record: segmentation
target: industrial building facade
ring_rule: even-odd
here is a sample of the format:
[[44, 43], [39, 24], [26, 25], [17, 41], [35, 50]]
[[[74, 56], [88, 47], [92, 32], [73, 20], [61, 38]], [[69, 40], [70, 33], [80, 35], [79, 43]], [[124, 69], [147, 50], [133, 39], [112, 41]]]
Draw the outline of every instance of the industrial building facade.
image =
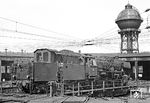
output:
[[4, 53], [0, 53], [0, 83], [2, 81], [6, 81], [11, 80], [11, 68], [13, 64], [18, 64], [18, 65], [22, 63], [27, 63], [32, 61], [33, 59], [33, 55], [28, 53], [23, 53], [25, 54], [19, 53], [6, 53], [8, 54]]
[[132, 54], [123, 54], [119, 56], [119, 58], [128, 62], [130, 62], [131, 66], [131, 69], [129, 70], [127, 70], [129, 74], [130, 74], [132, 78], [137, 78], [143, 80], [150, 80], [150, 53], [134, 53]]

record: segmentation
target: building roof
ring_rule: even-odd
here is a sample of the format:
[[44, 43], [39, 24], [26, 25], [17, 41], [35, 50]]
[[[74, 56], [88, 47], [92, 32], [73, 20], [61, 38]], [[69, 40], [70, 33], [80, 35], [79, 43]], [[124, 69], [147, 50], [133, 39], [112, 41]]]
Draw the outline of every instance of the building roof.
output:
[[8, 53], [4, 52], [0, 52], [0, 56], [2, 57], [3, 56], [4, 57], [5, 56], [9, 57], [7, 56], [11, 57], [9, 56], [14, 57], [31, 57], [32, 58], [34, 56], [33, 53], [28, 53], [14, 52], [6, 52]]
[[68, 56], [81, 56], [82, 54], [74, 52], [70, 50], [64, 50], [66, 49], [59, 51], [52, 49], [42, 48], [44, 49], [38, 49], [35, 51], [34, 52], [34, 53], [38, 51], [46, 50], [50, 52], [54, 52], [54, 53]]
[[144, 52], [140, 53], [134, 53], [128, 54], [114, 53], [91, 53], [91, 55], [95, 56], [99, 56], [97, 57], [102, 56], [115, 57], [121, 57], [119, 58], [128, 57], [150, 57], [150, 52]]

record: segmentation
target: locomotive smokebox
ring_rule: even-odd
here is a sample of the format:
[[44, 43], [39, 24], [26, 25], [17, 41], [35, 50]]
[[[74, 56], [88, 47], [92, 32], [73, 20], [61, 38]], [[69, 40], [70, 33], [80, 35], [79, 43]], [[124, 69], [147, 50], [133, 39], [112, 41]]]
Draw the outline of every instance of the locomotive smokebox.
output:
[[138, 29], [143, 21], [137, 9], [131, 5], [129, 4], [126, 5], [124, 10], [120, 12], [115, 22], [116, 22], [118, 26], [121, 30], [126, 29]]

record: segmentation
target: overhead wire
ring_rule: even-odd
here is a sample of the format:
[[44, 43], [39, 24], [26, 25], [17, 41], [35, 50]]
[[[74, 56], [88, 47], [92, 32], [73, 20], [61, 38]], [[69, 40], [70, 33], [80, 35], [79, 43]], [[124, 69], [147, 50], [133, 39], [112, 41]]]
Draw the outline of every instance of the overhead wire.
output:
[[[119, 52], [120, 50], [119, 48], [114, 45], [111, 45], [111, 47], [110, 47], [110, 45], [107, 45], [107, 46], [106, 45], [101, 46], [102, 48], [105, 48], [105, 49], [109, 50], [109, 53], [110, 51], [116, 51]], [[110, 49], [110, 48], [112, 48]]]
[[[0, 28], [0, 31], [10, 32], [15, 33], [26, 34], [24, 35], [35, 36], [45, 38], [49, 39], [47, 38], [52, 39], [58, 40], [61, 41], [63, 41], [67, 39], [64, 38], [55, 37], [43, 35], [32, 33], [21, 31], [20, 31], [16, 30], [18, 31], [9, 29]], [[68, 40], [68, 41], [72, 41], [70, 40]]]
[[[111, 44], [106, 42], [105, 41], [109, 40], [114, 41], [114, 39], [116, 41], [118, 39], [119, 40], [120, 39], [119, 36], [117, 38], [117, 34], [115, 37], [114, 33], [115, 35], [117, 33], [118, 35], [116, 28], [112, 28], [112, 29], [105, 32], [101, 34], [93, 39], [90, 40], [93, 42], [97, 41], [95, 42], [98, 42], [94, 44], [94, 42], [93, 45], [97, 45], [98, 43], [102, 43], [99, 45], [106, 44]], [[140, 28], [141, 30], [145, 29], [148, 23], [143, 23], [145, 24], [142, 24]], [[142, 32], [140, 35], [141, 37], [139, 38], [143, 37], [143, 35], [143, 33], [145, 37], [147, 35], [148, 37], [150, 35], [148, 35], [145, 33]], [[115, 43], [113, 41], [113, 44]], [[114, 30], [115, 30], [116, 31], [112, 31]], [[90, 41], [89, 39], [88, 41]], [[112, 42], [110, 43], [112, 44]], [[85, 39], [85, 41], [86, 41], [86, 40]], [[118, 42], [115, 42], [116, 43]]]
[[[115, 28], [117, 27], [113, 28], [112, 29], [105, 32], [98, 36], [97, 37], [86, 40], [83, 40], [81, 44], [82, 45], [87, 46], [83, 44], [87, 42], [88, 42], [92, 41], [90, 42], [94, 42], [93, 46], [94, 45], [98, 45], [97, 44], [101, 43], [105, 44], [105, 41], [117, 39], [119, 38], [117, 37], [113, 34], [117, 32], [113, 30], [117, 29]], [[107, 36], [107, 34], [108, 34], [108, 35]], [[111, 34], [111, 35], [110, 36], [110, 34]], [[113, 38], [115, 39], [112, 39]], [[88, 44], [87, 43], [87, 45], [88, 45]], [[92, 45], [92, 44], [91, 43], [91, 45]]]
[[[81, 38], [77, 38], [73, 36], [68, 35], [54, 31], [47, 29], [36, 26], [35, 26], [28, 24], [27, 24], [13, 20], [7, 18], [1, 17], [0, 16], [1, 19], [12, 22], [16, 23], [16, 29], [17, 29], [18, 24], [19, 24], [33, 28], [45, 31], [57, 34], [63, 36], [61, 35], [68, 37], [70, 37], [70, 39], [75, 39], [73, 38], [79, 39]], [[16, 30], [16, 31], [17, 31], [18, 30]]]
[[102, 36], [103, 34], [104, 36], [115, 29], [117, 28], [115, 27], [111, 28], [111, 29], [100, 34], [99, 35], [99, 36], [94, 37], [97, 38], [98, 38]]
[[[18, 33], [25, 34], [31, 36], [37, 36], [45, 38], [44, 40], [42, 39], [37, 39], [33, 38], [35, 39], [30, 38], [20, 37], [13, 36], [1, 35], [0, 36], [1, 37], [9, 38], [14, 39], [18, 39], [31, 40], [35, 40], [45, 42], [50, 43], [51, 40], [52, 44], [56, 43], [55, 44], [56, 47], [58, 44], [59, 43], [63, 45], [67, 45], [73, 43], [77, 43], [74, 41], [68, 41], [68, 42], [61, 39], [63, 38], [58, 38], [54, 37], [46, 36], [36, 34], [25, 32], [13, 30], [0, 28], [0, 31], [4, 31], [14, 33]], [[61, 40], [59, 42], [53, 41], [52, 40], [52, 39]]]
[[[51, 42], [47, 40], [48, 41], [36, 39], [23, 38], [21, 37], [17, 37], [2, 35], [4, 36], [0, 35], [0, 37], [14, 39], [19, 39], [23, 40], [21, 39], [26, 40], [33, 40], [42, 41], [43, 42], [42, 45], [44, 44], [44, 45], [54, 46], [58, 46], [56, 47], [61, 46], [65, 46], [69, 44], [70, 43], [66, 44], [65, 42], [53, 42], [55, 41]], [[29, 44], [31, 45], [35, 44], [33, 43], [34, 44]], [[39, 46], [39, 41], [38, 44]], [[46, 43], [47, 44], [45, 44], [45, 43]], [[51, 43], [51, 44], [50, 45], [50, 43]]]
[[[16, 23], [16, 30], [0, 29], [3, 31], [14, 32], [28, 35], [35, 36], [39, 36], [40, 37], [53, 39], [60, 40], [66, 40], [58, 37], [54, 37], [42, 35], [31, 33], [19, 31], [17, 29], [18, 24], [17, 26], [18, 23], [19, 24], [31, 27], [42, 30], [54, 33], [58, 34], [62, 34], [54, 31], [51, 31], [46, 29], [34, 26], [27, 24], [26, 24], [12, 20], [6, 18], [0, 17], [2, 19], [4, 19], [8, 21], [15, 22]], [[106, 41], [109, 40], [113, 40], [111, 41], [118, 39], [120, 39], [113, 34], [117, 32], [115, 29], [117, 28], [115, 27], [113, 28], [109, 30], [94, 38], [93, 41], [94, 39], [97, 40], [101, 40], [101, 39]], [[71, 44], [72, 46], [81, 45], [78, 43], [73, 43], [75, 44]], [[104, 43], [104, 42], [101, 44], [106, 44], [108, 43]], [[66, 36], [68, 36], [67, 34]]]
[[[114, 35], [114, 34], [118, 32], [116, 31], [112, 32], [111, 31], [111, 35], [110, 33], [102, 38], [97, 38], [97, 40], [109, 40], [113, 41], [117, 39], [119, 40], [120, 38]], [[143, 32], [142, 34], [139, 34], [143, 36]], [[146, 27], [142, 28], [142, 29], [146, 29], [144, 28]], [[144, 25], [146, 25], [145, 23]], [[142, 24], [142, 26], [143, 26], [143, 25]], [[106, 34], [107, 34], [107, 33], [106, 32]], [[92, 40], [93, 40], [93, 39], [92, 38]], [[104, 44], [105, 44], [105, 43], [104, 42]], [[107, 44], [107, 43], [106, 42], [106, 44]]]
[[[119, 34], [117, 33], [117, 30], [109, 33], [106, 33], [105, 36], [103, 37], [103, 40], [105, 38], [107, 39], [107, 38], [112, 38], [112, 39], [119, 39], [119, 36], [117, 37], [117, 35], [116, 34]], [[141, 29], [145, 29], [145, 27], [141, 28]], [[148, 25], [145, 23], [144, 25]], [[101, 39], [101, 36], [100, 39]], [[143, 26], [143, 25], [142, 25]]]
[[[108, 37], [109, 38], [109, 37], [115, 36], [113, 33], [117, 33], [117, 30], [114, 29], [118, 29], [115, 27], [99, 35], [100, 35], [94, 38], [101, 38], [102, 35], [104, 36], [102, 38], [105, 38]], [[144, 26], [147, 25], [147, 23], [145, 23], [144, 24], [142, 23], [142, 25], [141, 26]], [[145, 29], [145, 27], [141, 29]], [[111, 33], [112, 35], [110, 35]], [[115, 30], [115, 31], [114, 30]]]
[[[25, 34], [25, 35], [30, 35], [30, 36], [38, 36], [39, 37], [45, 38], [48, 39], [48, 38], [52, 40], [52, 39], [59, 40], [59, 41], [63, 41], [63, 43], [67, 43], [66, 45], [70, 44], [71, 42], [72, 44], [75, 43], [76, 44], [75, 42], [76, 42], [76, 40], [75, 37], [69, 36], [69, 35], [65, 35], [66, 34], [58, 33], [59, 32], [51, 31], [52, 30], [44, 29], [44, 28], [41, 28], [36, 26], [32, 26], [33, 25], [25, 24], [25, 23], [22, 23], [14, 20], [8, 19], [7, 18], [0, 17], [1, 19], [7, 20], [7, 21], [13, 22], [17, 24], [15, 25], [16, 27], [15, 27], [15, 30], [5, 29], [4, 28], [0, 28], [1, 31], [13, 32], [12, 33], [15, 32], [15, 33]], [[40, 35], [35, 33], [25, 32], [24, 31], [20, 31], [18, 30], [18, 24], [25, 25], [26, 26], [42, 30], [44, 31], [47, 31], [47, 32], [52, 32], [52, 33], [59, 34], [60, 35], [61, 34], [61, 35], [64, 35], [68, 37], [71, 37], [71, 39], [67, 39], [68, 38], [52, 37], [52, 36]], [[14, 38], [14, 39], [39, 40], [39, 41], [45, 41], [45, 40], [41, 40], [41, 39], [32, 39], [30, 38], [30, 39], [27, 38], [22, 38], [22, 37], [13, 37], [11, 36], [11, 37], [9, 37], [9, 38]], [[75, 40], [71, 40], [71, 39], [75, 39]], [[8, 36], [7, 37], [8, 38]], [[67, 41], [69, 41], [67, 42]], [[2, 36], [1, 36], [2, 37]], [[3, 36], [4, 37], [4, 36]], [[5, 37], [6, 37], [6, 36]], [[47, 40], [46, 40], [47, 41]], [[62, 42], [61, 43], [62, 43]]]

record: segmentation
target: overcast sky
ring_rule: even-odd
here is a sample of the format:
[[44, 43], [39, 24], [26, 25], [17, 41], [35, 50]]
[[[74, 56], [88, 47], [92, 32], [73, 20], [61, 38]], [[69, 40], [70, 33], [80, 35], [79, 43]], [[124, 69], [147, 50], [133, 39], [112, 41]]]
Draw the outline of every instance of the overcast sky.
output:
[[[120, 12], [124, 9], [124, 7], [128, 2], [128, 0], [0, 0], [0, 17], [6, 18], [12, 20], [19, 22], [20, 23], [11, 22], [0, 18], [0, 28], [22, 31], [40, 35], [44, 35], [45, 37], [29, 35], [14, 32], [0, 31], [0, 51], [4, 51], [5, 47], [10, 51], [20, 51], [22, 49], [28, 52], [33, 52], [35, 49], [45, 47], [43, 48], [62, 49], [68, 49], [76, 51], [80, 50], [83, 52], [100, 52], [104, 53], [120, 52], [120, 39], [116, 39], [116, 41], [109, 45], [105, 41], [102, 43], [97, 45], [85, 47], [77, 46], [73, 46], [69, 47], [67, 43], [71, 44], [73, 42], [79, 42], [83, 40], [89, 40], [97, 38], [105, 38], [105, 36], [113, 39], [115, 37], [119, 38], [119, 34], [117, 34], [117, 30], [119, 30], [116, 24], [115, 25], [115, 20]], [[148, 33], [147, 31], [143, 29], [146, 24], [146, 18], [150, 13], [143, 13], [143, 11], [150, 7], [150, 0], [129, 0], [130, 4], [136, 7], [139, 11], [144, 20], [141, 30]], [[150, 51], [150, 47], [148, 42], [144, 43], [148, 37], [146, 33], [146, 38], [139, 39], [140, 45], [140, 51]], [[18, 24], [23, 23], [42, 28], [46, 29], [53, 32], [48, 32], [30, 27], [29, 26]], [[50, 39], [51, 36], [54, 39]]]

